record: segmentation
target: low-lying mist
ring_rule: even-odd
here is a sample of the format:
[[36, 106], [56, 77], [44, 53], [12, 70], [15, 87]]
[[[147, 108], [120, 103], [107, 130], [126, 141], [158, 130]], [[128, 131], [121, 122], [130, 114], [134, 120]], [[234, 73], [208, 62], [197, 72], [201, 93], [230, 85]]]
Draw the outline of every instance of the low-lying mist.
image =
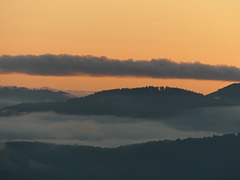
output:
[[183, 113], [179, 116], [175, 117], [158, 119], [140, 119], [123, 117], [109, 116], [86, 116], [60, 115], [53, 113], [35, 113], [17, 117], [1, 117], [0, 122], [0, 135], [1, 141], [13, 141], [17, 140], [32, 141], [39, 141], [63, 144], [71, 144], [88, 145], [106, 147], [113, 147], [127, 144], [138, 143], [155, 140], [184, 138], [191, 137], [198, 137], [207, 136], [215, 134], [232, 133], [238, 133], [240, 130], [240, 114], [239, 107], [217, 107], [213, 108], [200, 108]]

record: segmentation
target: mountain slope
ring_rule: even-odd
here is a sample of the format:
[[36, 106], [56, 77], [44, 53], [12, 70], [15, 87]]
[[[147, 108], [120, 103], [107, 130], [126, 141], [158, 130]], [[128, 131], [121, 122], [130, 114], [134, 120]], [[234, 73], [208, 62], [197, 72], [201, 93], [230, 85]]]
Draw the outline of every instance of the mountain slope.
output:
[[220, 89], [215, 92], [212, 93], [206, 96], [212, 97], [216, 99], [219, 99], [225, 102], [230, 103], [237, 105], [240, 105], [240, 83], [235, 83]]
[[195, 139], [191, 138], [183, 140], [151, 142], [143, 144], [124, 146], [117, 148], [104, 148], [81, 146], [70, 146], [38, 143], [16, 142], [10, 142], [1, 144], [0, 155], [0, 179], [8, 180], [23, 179], [27, 180], [38, 179], [43, 179], [47, 180], [54, 179], [69, 179], [73, 180], [78, 179], [90, 180], [94, 179], [115, 180], [156, 180], [161, 179], [174, 180], [178, 179], [191, 180], [230, 180], [236, 180], [240, 179], [239, 169], [240, 165], [240, 135], [229, 134], [229, 135], [208, 137], [208, 138]]
[[[65, 92], [71, 95], [76, 98], [79, 97], [84, 97], [94, 93], [94, 91], [84, 91], [70, 90], [61, 90], [63, 92]], [[60, 91], [59, 89], [56, 89], [48, 87], [42, 87], [41, 89], [45, 90], [49, 90], [55, 92], [56, 92]]]
[[118, 89], [98, 92], [92, 95], [80, 98], [76, 98], [68, 100], [64, 102], [53, 103], [40, 103], [22, 104], [6, 108], [0, 111], [0, 115], [5, 116], [12, 115], [16, 115], [24, 113], [37, 112], [43, 112], [52, 111], [58, 113], [70, 114], [91, 115], [114, 115], [118, 116], [139, 117], [146, 117], [150, 118], [155, 117], [164, 117], [178, 114], [185, 110], [190, 108], [194, 108], [214, 106], [226, 105], [212, 98], [206, 97], [201, 94], [190, 91], [185, 90], [176, 88], [162, 87], [144, 87], [146, 88], [122, 89]]
[[38, 89], [30, 89], [22, 87], [18, 87], [12, 86], [14, 87], [0, 87], [0, 107], [3, 107], [17, 104], [21, 103], [32, 102], [45, 102], [62, 101], [69, 100], [67, 99], [73, 98], [73, 96], [67, 93], [63, 92], [60, 91], [56, 92], [50, 90]]

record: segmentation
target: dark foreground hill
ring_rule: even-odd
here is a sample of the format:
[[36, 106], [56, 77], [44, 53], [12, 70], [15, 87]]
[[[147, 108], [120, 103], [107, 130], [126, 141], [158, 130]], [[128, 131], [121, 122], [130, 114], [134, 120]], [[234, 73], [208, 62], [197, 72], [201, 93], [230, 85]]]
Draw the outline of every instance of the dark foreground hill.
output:
[[92, 95], [80, 98], [76, 98], [68, 100], [64, 102], [50, 103], [28, 103], [10, 107], [1, 110], [0, 113], [1, 116], [5, 116], [16, 115], [34, 112], [46, 112], [50, 111], [58, 113], [68, 114], [89, 115], [115, 115], [117, 116], [150, 118], [154, 117], [164, 117], [178, 114], [183, 112], [188, 109], [203, 107], [220, 106], [227, 105], [227, 104], [213, 98], [204, 96], [201, 94], [177, 88], [163, 87], [144, 87], [146, 88], [123, 89], [118, 89], [98, 92]]
[[240, 134], [236, 136], [232, 134], [233, 135], [215, 136], [206, 138], [196, 139], [189, 138], [184, 140], [168, 141], [151, 142], [143, 144], [124, 146], [117, 148], [104, 148], [80, 146], [58, 145], [39, 143], [15, 142], [9, 142], [1, 145], [0, 152], [0, 179], [9, 180], [50, 180], [54, 179], [63, 180], [69, 179], [74, 180], [84, 179], [85, 180], [146, 180], [157, 180], [161, 179], [168, 180], [174, 180], [178, 179], [185, 180], [240, 180]]
[[18, 87], [12, 86], [14, 87], [0, 87], [0, 107], [4, 107], [21, 103], [34, 102], [46, 102], [61, 101], [65, 101], [71, 98], [73, 98], [73, 96], [67, 93], [61, 91], [55, 92], [50, 90], [44, 89], [30, 89], [23, 87]]

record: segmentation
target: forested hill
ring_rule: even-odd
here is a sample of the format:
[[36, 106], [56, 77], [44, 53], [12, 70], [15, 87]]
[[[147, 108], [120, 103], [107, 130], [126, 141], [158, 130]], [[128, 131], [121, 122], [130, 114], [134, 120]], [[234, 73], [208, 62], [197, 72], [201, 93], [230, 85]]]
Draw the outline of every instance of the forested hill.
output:
[[174, 180], [178, 179], [191, 180], [240, 180], [240, 134], [237, 135], [231, 134], [230, 135], [218, 136], [196, 139], [190, 138], [183, 140], [151, 142], [143, 144], [123, 146], [118, 148], [104, 148], [81, 146], [58, 145], [39, 143], [17, 142], [9, 142], [0, 145], [0, 179], [9, 180], [30, 180], [34, 179], [39, 180], [66, 179], [103, 180], [157, 180], [161, 179]]
[[12, 115], [16, 115], [24, 113], [39, 112], [45, 112], [50, 111], [58, 113], [68, 114], [91, 115], [114, 115], [118, 116], [139, 117], [160, 117], [174, 115], [186, 109], [192, 108], [207, 107], [225, 105], [221, 102], [215, 99], [210, 97], [206, 97], [201, 94], [181, 89], [175, 88], [165, 87], [167, 88], [159, 87], [144, 87], [146, 88], [122, 89], [118, 89], [98, 92], [92, 95], [80, 98], [76, 98], [68, 100], [64, 102], [52, 103], [40, 103], [22, 104], [15, 106], [9, 107], [1, 110], [0, 115], [5, 116]]

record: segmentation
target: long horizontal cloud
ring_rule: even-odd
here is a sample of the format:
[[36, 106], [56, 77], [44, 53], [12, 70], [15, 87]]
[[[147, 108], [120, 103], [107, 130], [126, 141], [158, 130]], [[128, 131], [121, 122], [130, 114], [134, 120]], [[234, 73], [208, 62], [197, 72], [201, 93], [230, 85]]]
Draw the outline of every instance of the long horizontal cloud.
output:
[[0, 74], [15, 73], [22, 73], [32, 75], [55, 76], [75, 76], [79, 75], [102, 76], [131, 76], [140, 77], [163, 78], [193, 79], [221, 80], [228, 81], [240, 81], [240, 68], [232, 66], [220, 65], [214, 65], [202, 64], [198, 62], [192, 63], [186, 63], [184, 62], [178, 63], [165, 59], [152, 59], [151, 61], [143, 60], [136, 61], [132, 60], [125, 60], [109, 59], [105, 57], [83, 56], [61, 55], [42, 55], [38, 56], [30, 55], [25, 56], [0, 56]]

